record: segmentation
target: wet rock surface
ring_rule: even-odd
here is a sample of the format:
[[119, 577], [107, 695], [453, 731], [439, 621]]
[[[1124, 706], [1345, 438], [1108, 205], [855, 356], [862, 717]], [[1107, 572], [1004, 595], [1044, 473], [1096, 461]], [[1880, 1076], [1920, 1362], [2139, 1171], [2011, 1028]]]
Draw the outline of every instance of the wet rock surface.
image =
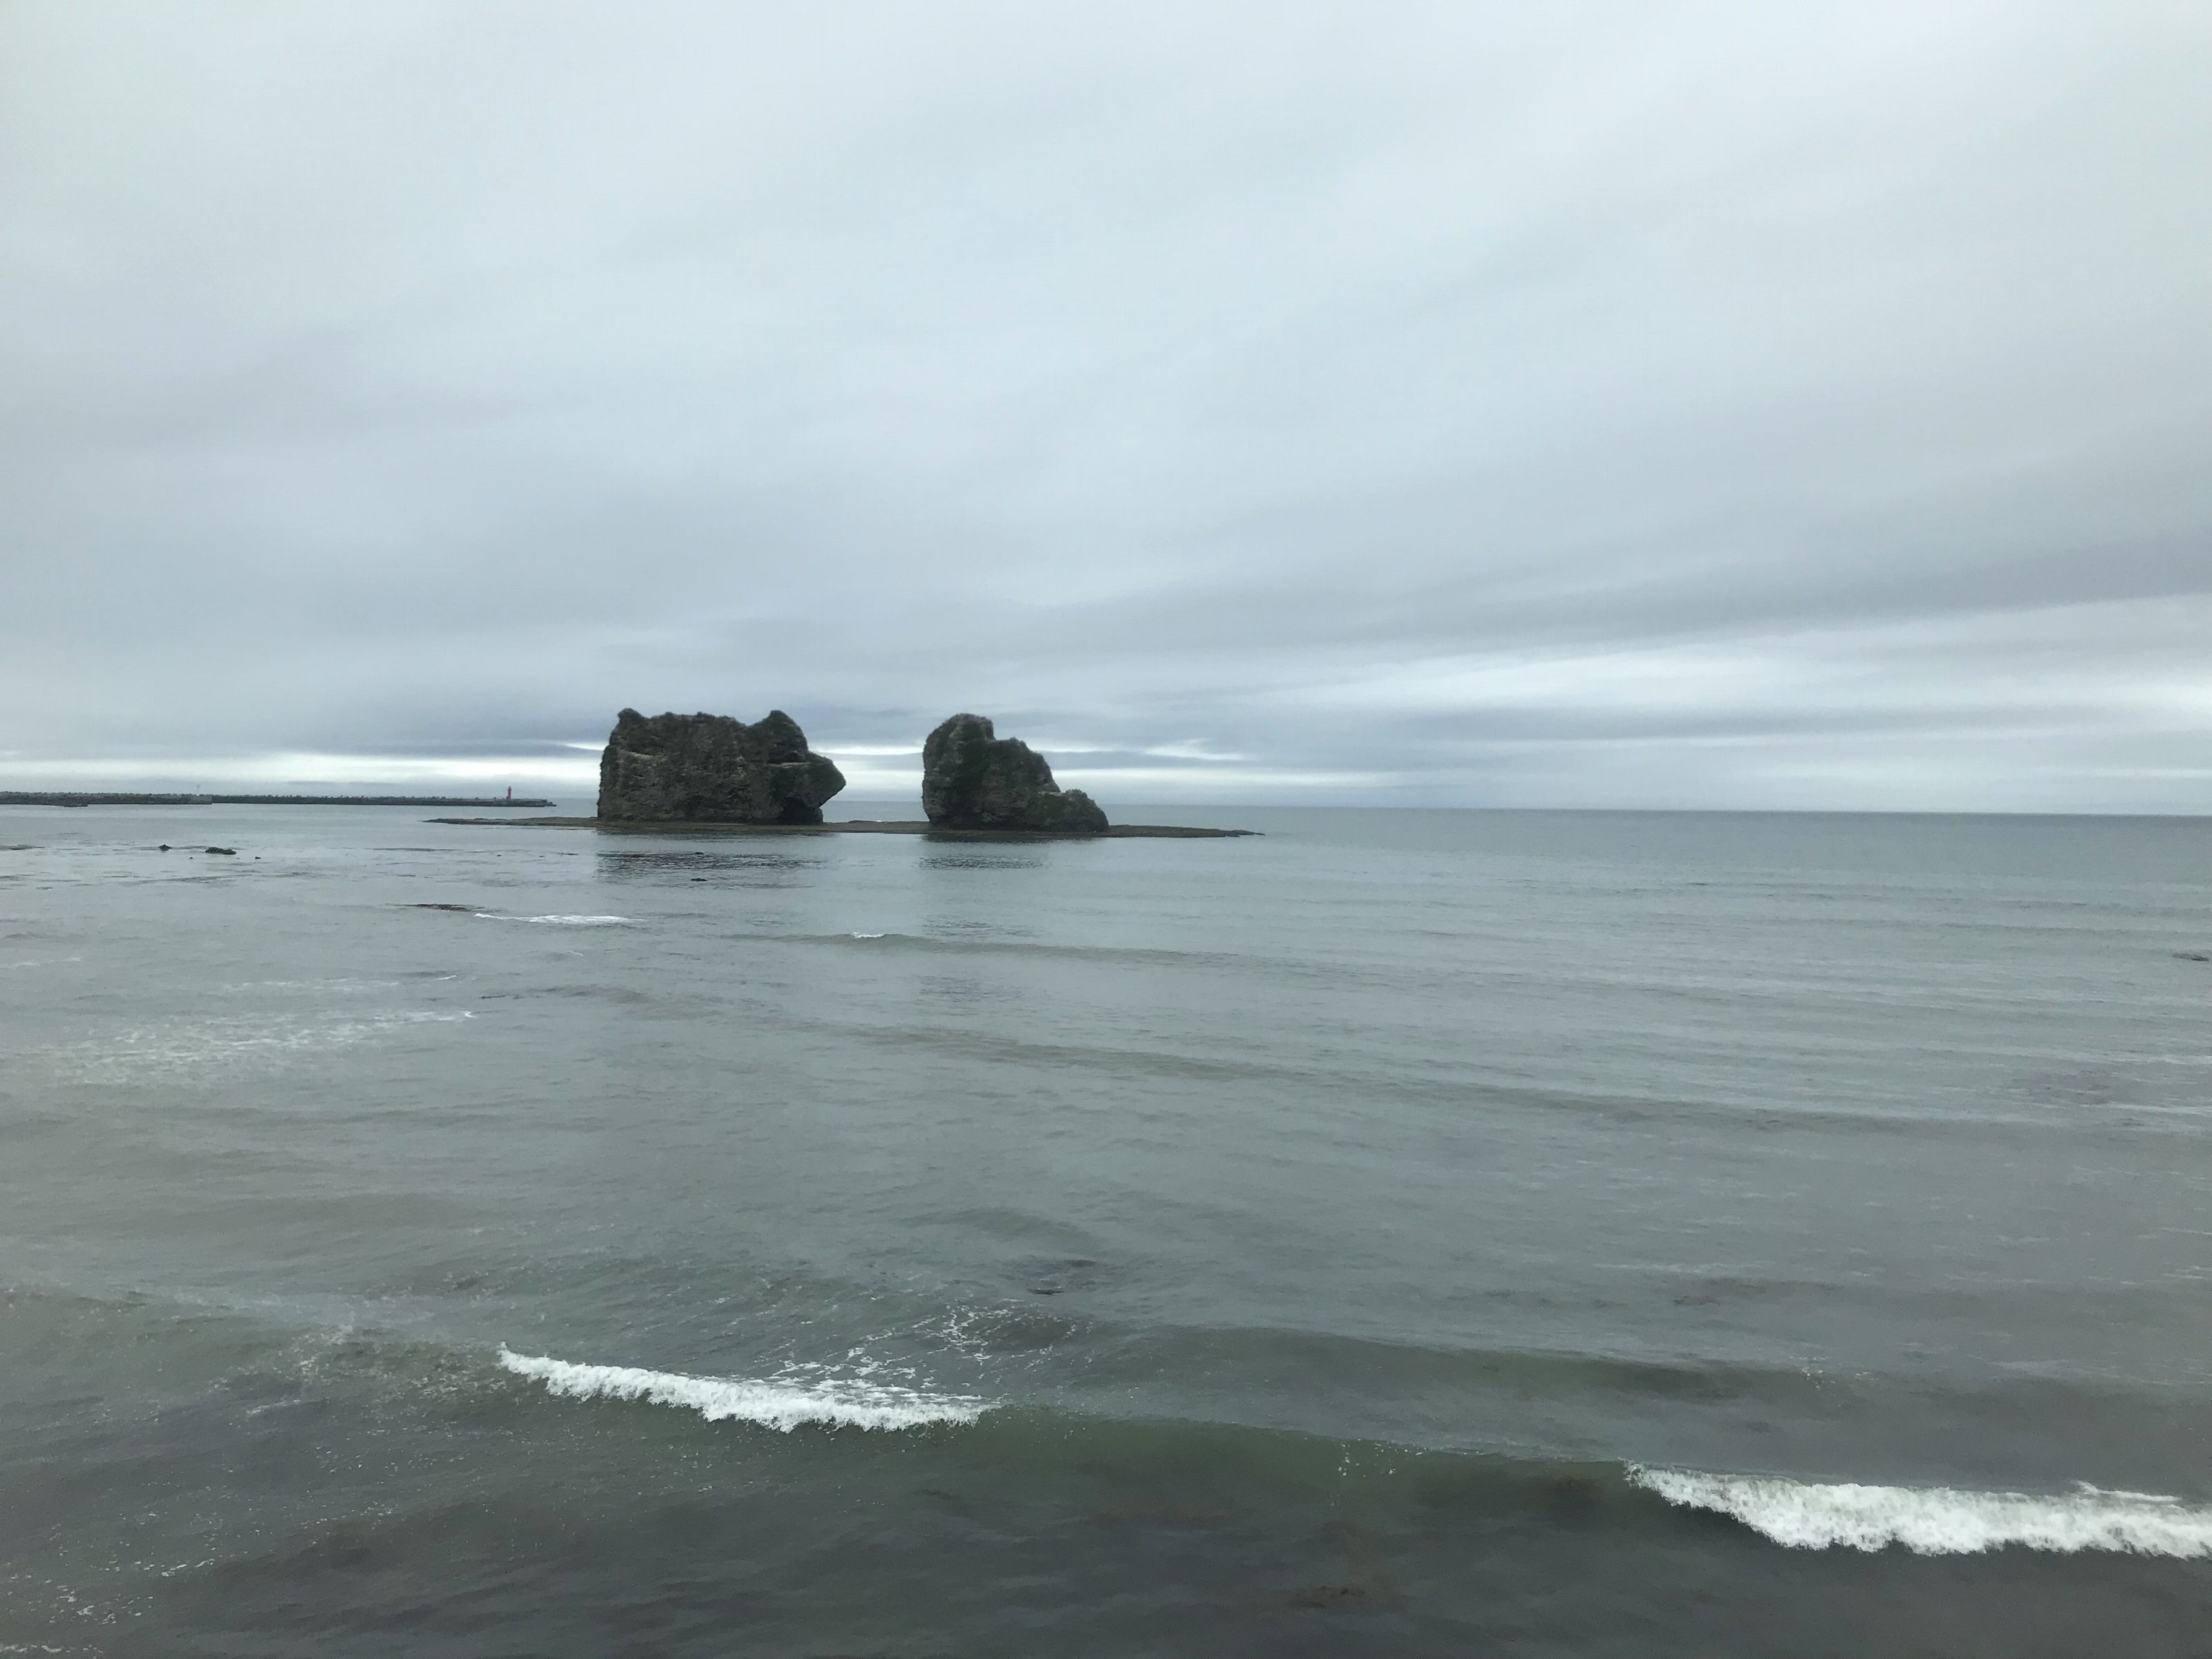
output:
[[922, 797], [925, 811], [931, 824], [951, 829], [1044, 831], [1073, 834], [1103, 832], [1109, 827], [1105, 813], [1081, 790], [1061, 790], [1055, 782], [1048, 763], [1018, 738], [997, 737], [989, 718], [961, 713], [942, 722], [925, 740]]
[[674, 821], [805, 824], [821, 823], [823, 805], [842, 789], [845, 780], [833, 762], [808, 750], [802, 729], [787, 714], [776, 709], [755, 724], [712, 714], [642, 715], [634, 709], [623, 709], [602, 756], [598, 816], [602, 820], [637, 822]]

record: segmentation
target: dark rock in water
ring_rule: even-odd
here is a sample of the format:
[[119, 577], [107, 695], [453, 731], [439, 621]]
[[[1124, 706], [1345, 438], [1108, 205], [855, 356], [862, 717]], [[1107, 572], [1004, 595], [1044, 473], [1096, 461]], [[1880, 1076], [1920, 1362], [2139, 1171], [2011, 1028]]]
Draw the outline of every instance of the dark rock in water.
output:
[[1285, 1599], [1291, 1606], [1306, 1610], [1328, 1611], [1360, 1606], [1370, 1600], [1370, 1592], [1362, 1586], [1352, 1584], [1322, 1584], [1296, 1589], [1286, 1593]]
[[236, 856], [235, 848], [216, 846], [209, 846], [204, 849], [206, 854], [229, 856]]
[[171, 844], [166, 843], [161, 843], [157, 849], [165, 852], [172, 850]]
[[831, 761], [808, 750], [803, 731], [789, 715], [777, 709], [751, 726], [731, 717], [705, 714], [645, 717], [633, 709], [623, 709], [602, 757], [597, 817], [607, 820], [819, 823], [822, 805], [844, 787], [845, 778]]
[[1121, 1276], [1106, 1264], [1091, 1258], [1064, 1258], [1043, 1264], [1027, 1286], [1030, 1295], [1048, 1296], [1093, 1289], [1112, 1283]]
[[931, 823], [946, 828], [1096, 833], [1108, 829], [1106, 815], [1080, 790], [1062, 791], [1054, 782], [1049, 763], [1018, 739], [997, 738], [990, 719], [963, 713], [947, 719], [928, 736], [924, 745], [923, 805]]

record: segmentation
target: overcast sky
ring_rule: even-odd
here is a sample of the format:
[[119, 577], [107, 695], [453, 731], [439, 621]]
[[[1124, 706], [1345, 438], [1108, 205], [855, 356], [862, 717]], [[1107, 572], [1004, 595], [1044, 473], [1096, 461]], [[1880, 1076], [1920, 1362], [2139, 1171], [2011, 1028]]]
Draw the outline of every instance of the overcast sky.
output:
[[911, 790], [926, 729], [959, 708], [994, 714], [1106, 804], [1170, 800], [2212, 811], [2212, 8], [2200, 0], [1245, 4], [201, 3], [0, 3], [0, 786], [118, 780], [515, 783], [583, 791], [617, 708], [791, 712], [866, 795]]

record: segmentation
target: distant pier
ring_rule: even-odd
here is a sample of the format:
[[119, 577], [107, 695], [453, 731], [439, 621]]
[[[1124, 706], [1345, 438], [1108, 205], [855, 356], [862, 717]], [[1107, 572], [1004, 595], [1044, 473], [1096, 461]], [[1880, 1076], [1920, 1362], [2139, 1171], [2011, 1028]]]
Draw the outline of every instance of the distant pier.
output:
[[0, 805], [41, 805], [63, 807], [240, 805], [288, 806], [313, 805], [543, 809], [556, 805], [550, 799], [507, 796], [477, 798], [434, 796], [187, 793], [0, 791]]

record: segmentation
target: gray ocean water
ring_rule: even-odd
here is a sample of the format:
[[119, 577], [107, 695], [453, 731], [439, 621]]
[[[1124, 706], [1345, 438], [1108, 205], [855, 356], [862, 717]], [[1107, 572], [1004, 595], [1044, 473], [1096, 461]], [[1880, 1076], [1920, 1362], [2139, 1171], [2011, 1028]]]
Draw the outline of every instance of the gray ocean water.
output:
[[2212, 821], [1218, 810], [1181, 817], [1266, 830], [1248, 841], [1021, 844], [844, 836], [703, 839], [435, 826], [404, 810], [234, 808], [0, 811], [0, 1651], [120, 1655], [2205, 1655], [2212, 1646]]

